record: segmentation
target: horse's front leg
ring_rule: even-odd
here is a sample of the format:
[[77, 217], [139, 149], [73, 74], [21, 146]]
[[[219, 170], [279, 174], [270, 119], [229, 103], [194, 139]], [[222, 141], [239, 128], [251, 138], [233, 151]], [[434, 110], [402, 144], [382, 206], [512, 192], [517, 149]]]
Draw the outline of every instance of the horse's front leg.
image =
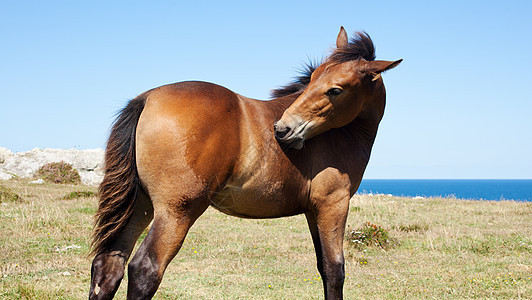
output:
[[327, 203], [323, 201], [314, 211], [306, 214], [309, 227], [312, 235], [317, 257], [318, 268], [323, 280], [325, 299], [343, 299], [343, 287], [345, 275], [344, 265], [343, 242], [344, 234], [349, 202], [349, 196]]

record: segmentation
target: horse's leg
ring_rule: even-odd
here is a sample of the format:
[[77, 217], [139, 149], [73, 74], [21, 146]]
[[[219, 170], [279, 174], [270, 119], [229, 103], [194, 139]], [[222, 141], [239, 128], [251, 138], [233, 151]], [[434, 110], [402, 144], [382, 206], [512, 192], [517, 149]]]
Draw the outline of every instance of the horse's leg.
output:
[[206, 196], [198, 198], [190, 198], [184, 197], [176, 201], [170, 205], [163, 206], [159, 205], [155, 207], [155, 216], [150, 231], [131, 261], [128, 266], [128, 284], [127, 299], [150, 299], [155, 293], [161, 282], [165, 269], [180, 249], [188, 231], [195, 221], [209, 206], [209, 202]]
[[106, 251], [98, 253], [93, 260], [91, 270], [91, 286], [89, 295], [89, 299], [112, 299], [118, 288], [124, 274], [125, 265], [130, 255], [139, 236], [152, 220], [153, 216], [153, 208], [149, 198], [141, 189], [135, 202], [134, 210], [127, 224], [124, 228], [120, 235], [110, 246]]
[[[307, 213], [305, 214], [311, 235], [313, 243], [315, 250], [317, 261], [317, 267], [319, 272], [323, 279], [324, 274], [323, 273], [323, 256], [321, 244], [315, 215], [312, 213]], [[323, 287], [326, 288], [326, 286]]]
[[344, 265], [343, 242], [348, 206], [349, 199], [338, 202], [333, 206], [324, 205], [314, 213], [307, 213], [307, 219], [315, 247], [318, 264], [318, 268], [323, 280], [325, 299], [343, 299], [343, 287], [345, 275]]

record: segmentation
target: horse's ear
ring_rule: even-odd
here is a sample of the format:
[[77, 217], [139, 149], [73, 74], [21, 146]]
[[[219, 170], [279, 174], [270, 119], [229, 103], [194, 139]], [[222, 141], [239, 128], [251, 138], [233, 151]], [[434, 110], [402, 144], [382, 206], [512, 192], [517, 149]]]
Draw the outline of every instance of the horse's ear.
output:
[[363, 73], [373, 77], [372, 80], [373, 81], [377, 80], [381, 77], [381, 73], [388, 70], [395, 68], [398, 65], [404, 60], [400, 59], [399, 60], [393, 61], [371, 61], [367, 62], [365, 68], [363, 69]]
[[336, 45], [338, 49], [346, 47], [348, 44], [348, 37], [346, 32], [343, 26], [341, 26], [340, 31], [337, 37]]

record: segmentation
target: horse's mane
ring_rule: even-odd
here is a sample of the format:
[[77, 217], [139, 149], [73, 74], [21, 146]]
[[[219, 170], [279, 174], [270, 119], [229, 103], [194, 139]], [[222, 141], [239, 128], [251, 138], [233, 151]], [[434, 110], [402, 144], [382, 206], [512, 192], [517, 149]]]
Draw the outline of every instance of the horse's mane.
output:
[[367, 61], [372, 61], [376, 58], [374, 45], [369, 35], [365, 32], [357, 32], [354, 37], [351, 38], [347, 46], [340, 48], [335, 49], [326, 62], [336, 64], [360, 59], [364, 59]]
[[[325, 63], [337, 64], [355, 60], [363, 59], [367, 61], [372, 61], [376, 59], [375, 51], [375, 47], [369, 35], [365, 32], [356, 32], [354, 37], [351, 38], [346, 46], [341, 48], [336, 48], [330, 56], [325, 61]], [[279, 88], [272, 90], [271, 93], [272, 98], [277, 98], [301, 92], [306, 88], [310, 81], [313, 71], [323, 63], [322, 61], [312, 61], [308, 63], [299, 71], [300, 75], [296, 77], [288, 84]]]
[[304, 90], [310, 82], [310, 78], [315, 69], [321, 65], [321, 61], [310, 61], [304, 65], [298, 72], [299, 76], [295, 77], [290, 83], [286, 85], [271, 91], [271, 98], [278, 98], [296, 93]]

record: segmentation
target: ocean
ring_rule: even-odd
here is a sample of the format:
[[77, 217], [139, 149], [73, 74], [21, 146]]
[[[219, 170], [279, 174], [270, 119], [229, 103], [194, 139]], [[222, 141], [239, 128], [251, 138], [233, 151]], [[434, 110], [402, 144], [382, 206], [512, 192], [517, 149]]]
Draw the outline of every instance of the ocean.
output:
[[467, 179], [463, 180], [447, 179], [443, 180], [437, 179], [363, 179], [357, 193], [366, 194], [370, 193], [377, 194], [390, 194], [395, 196], [422, 197], [455, 197], [461, 199], [492, 200], [503, 200], [532, 201], [532, 180], [527, 179], [521, 180], [499, 180], [493, 179], [485, 180]]

